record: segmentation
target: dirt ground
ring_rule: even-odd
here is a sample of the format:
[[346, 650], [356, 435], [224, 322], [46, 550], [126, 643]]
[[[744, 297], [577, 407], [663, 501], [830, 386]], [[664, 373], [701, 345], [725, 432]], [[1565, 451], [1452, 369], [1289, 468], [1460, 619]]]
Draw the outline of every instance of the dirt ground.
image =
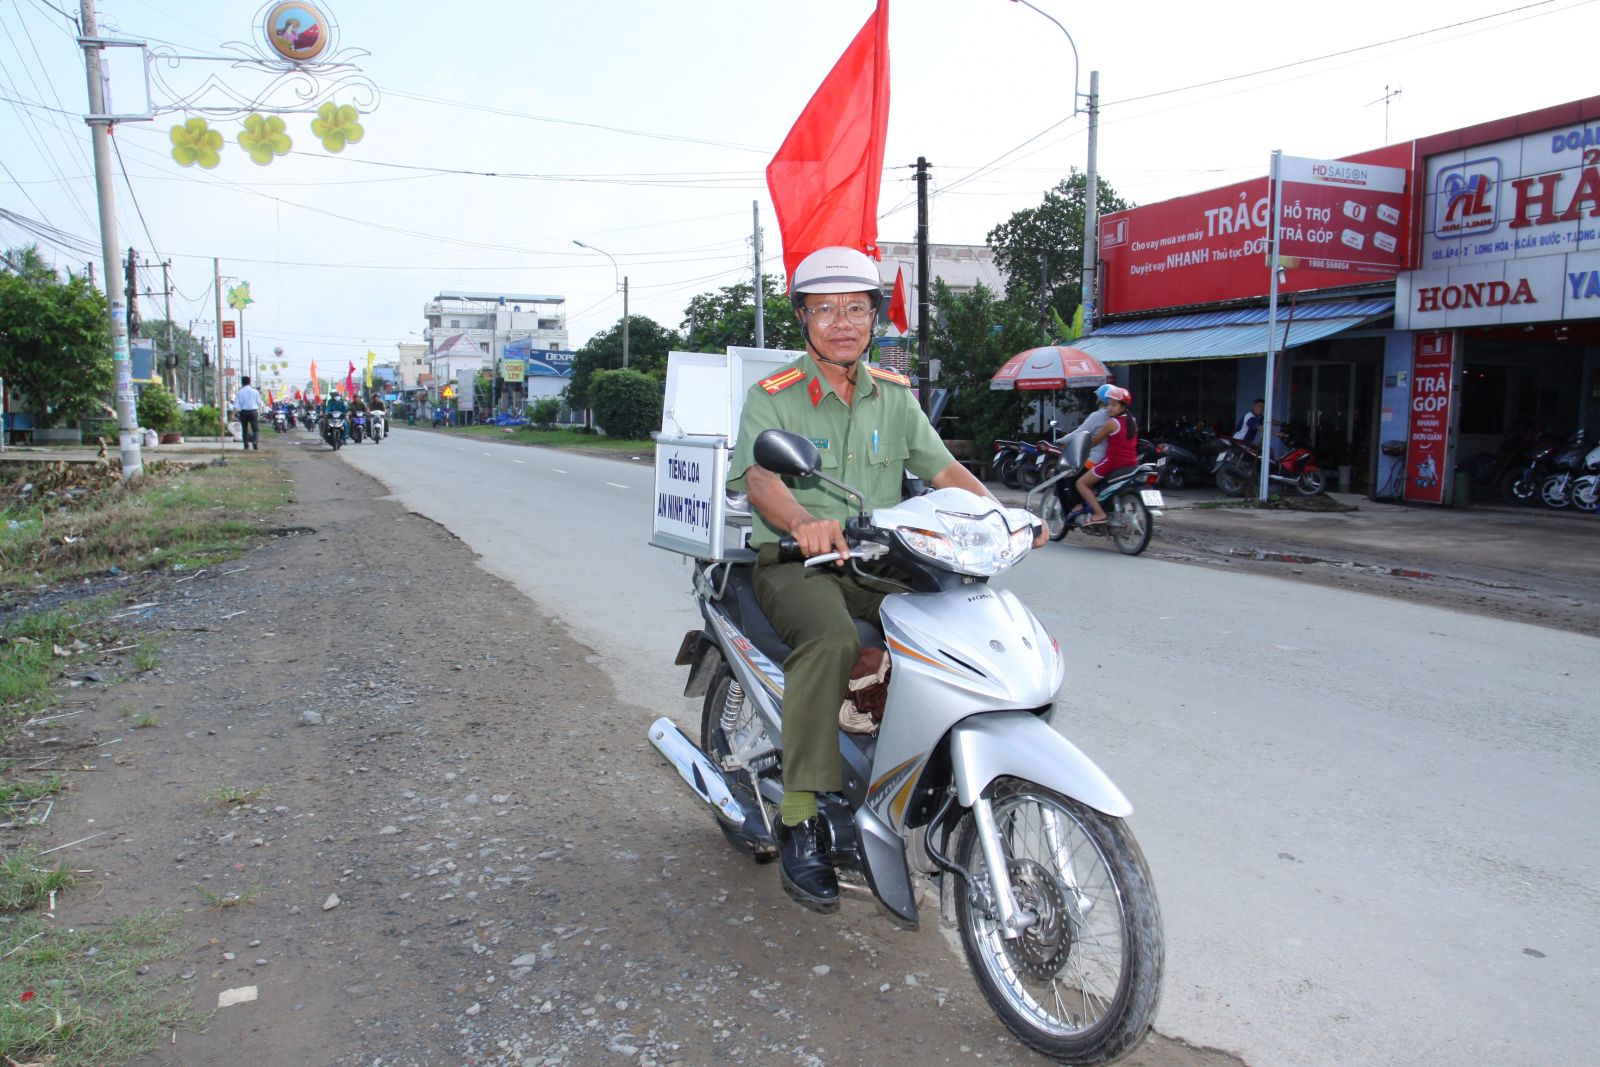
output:
[[[32, 843], [39, 849], [90, 838], [56, 855], [92, 875], [60, 901], [58, 920], [76, 927], [151, 908], [180, 916], [182, 952], [152, 976], [179, 975], [205, 1012], [223, 991], [255, 985], [257, 1000], [216, 1010], [199, 1032], [178, 1031], [141, 1065], [740, 1064], [1040, 1063], [997, 1024], [932, 917], [917, 931], [895, 930], [871, 902], [852, 900], [833, 918], [798, 910], [781, 892], [775, 872], [735, 855], [643, 738], [653, 712], [618, 698], [590, 652], [506, 584], [485, 574], [453, 535], [391, 502], [383, 489], [323, 450], [270, 447], [295, 484], [295, 504], [275, 522], [286, 532], [241, 559], [184, 580], [138, 580], [125, 587], [128, 633], [162, 636], [161, 666], [122, 683], [85, 683], [71, 692], [75, 714], [45, 732], [79, 752], [71, 788]], [[1134, 1067], [1221, 1067], [1233, 1058], [1156, 1038], [1126, 1062]], [[225, 806], [218, 794], [259, 789], [249, 803]], [[131, 714], [152, 714], [160, 725], [134, 730]]]

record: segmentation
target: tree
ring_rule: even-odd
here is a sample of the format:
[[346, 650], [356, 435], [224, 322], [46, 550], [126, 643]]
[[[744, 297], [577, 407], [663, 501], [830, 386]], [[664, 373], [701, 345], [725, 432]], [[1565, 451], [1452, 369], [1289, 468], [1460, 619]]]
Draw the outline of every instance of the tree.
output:
[[[990, 231], [986, 240], [994, 248], [996, 263], [1007, 280], [1005, 299], [1012, 303], [1032, 310], [1035, 324], [1034, 341], [1038, 343], [1040, 325], [1041, 255], [1046, 257], [1045, 291], [1048, 303], [1064, 321], [1070, 322], [1081, 300], [1082, 282], [1083, 233], [1086, 175], [1073, 169], [1068, 176], [1046, 193], [1040, 206], [1019, 211]], [[1097, 205], [1101, 215], [1131, 207], [1103, 178], [1097, 181]]]
[[200, 339], [196, 337], [186, 328], [174, 322], [171, 331], [171, 351], [168, 350], [167, 322], [160, 319], [143, 319], [139, 326], [139, 337], [154, 341], [156, 348], [156, 376], [170, 382], [171, 367], [175, 366], [180, 391], [191, 385], [196, 395], [210, 397], [215, 389], [214, 372]]
[[42, 427], [100, 411], [103, 397], [111, 388], [114, 374], [106, 300], [86, 278], [69, 274], [64, 281], [38, 259], [36, 250], [12, 250], [4, 256], [11, 268], [0, 273], [0, 377], [26, 397]]
[[607, 437], [631, 440], [644, 439], [660, 425], [663, 401], [659, 378], [630, 369], [601, 370], [593, 375], [590, 387], [595, 420]]
[[[577, 352], [573, 360], [573, 373], [564, 390], [565, 405], [576, 412], [594, 406], [590, 388], [591, 377], [598, 371], [622, 368], [621, 319], [617, 324], [606, 331], [592, 337]], [[681, 339], [677, 333], [664, 327], [648, 317], [633, 315], [629, 317], [630, 336], [629, 351], [631, 369], [659, 377], [664, 376], [668, 352], [680, 347]]]
[[1035, 345], [1037, 338], [1035, 316], [1030, 310], [1000, 299], [994, 292], [981, 284], [961, 295], [953, 294], [942, 280], [935, 279], [931, 296], [939, 311], [930, 340], [930, 354], [941, 361], [939, 384], [950, 390], [951, 399], [947, 411], [959, 436], [976, 440], [980, 455], [986, 455], [995, 437], [1011, 437], [1023, 423], [1028, 402], [1026, 393], [990, 390], [990, 379], [1014, 355]]
[[154, 430], [159, 433], [172, 433], [178, 431], [182, 420], [179, 405], [172, 393], [158, 383], [152, 383], [142, 387], [137, 403], [137, 417], [139, 425]]
[[[699, 294], [690, 300], [680, 327], [683, 332], [685, 350], [699, 352], [720, 352], [731, 346], [753, 347], [755, 343], [755, 310], [752, 296], [754, 283], [742, 282], [717, 291]], [[800, 350], [804, 345], [798, 322], [786, 296], [783, 279], [763, 274], [764, 345], [768, 348]]]

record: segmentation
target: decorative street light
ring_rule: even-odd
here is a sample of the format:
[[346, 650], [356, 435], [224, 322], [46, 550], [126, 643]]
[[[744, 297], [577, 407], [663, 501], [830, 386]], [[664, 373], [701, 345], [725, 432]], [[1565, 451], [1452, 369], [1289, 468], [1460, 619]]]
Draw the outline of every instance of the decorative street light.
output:
[[573, 243], [579, 247], [602, 254], [612, 262], [614, 269], [614, 285], [616, 276], [622, 277], [619, 288], [623, 295], [622, 344], [622, 368], [629, 368], [629, 314], [628, 277], [620, 275], [620, 270], [614, 257], [603, 250], [574, 238]]
[[[1081, 303], [1083, 308], [1083, 334], [1090, 334], [1095, 311], [1094, 297], [1097, 268], [1097, 175], [1098, 71], [1091, 71], [1088, 94], [1081, 93], [1077, 90], [1080, 67], [1078, 53], [1072, 36], [1058, 20], [1028, 0], [1011, 0], [1025, 6], [1051, 21], [1066, 35], [1074, 57], [1074, 73], [1073, 116], [1085, 111], [1088, 116], [1088, 139], [1083, 244]], [[1087, 107], [1079, 107], [1079, 99], [1086, 100]]]

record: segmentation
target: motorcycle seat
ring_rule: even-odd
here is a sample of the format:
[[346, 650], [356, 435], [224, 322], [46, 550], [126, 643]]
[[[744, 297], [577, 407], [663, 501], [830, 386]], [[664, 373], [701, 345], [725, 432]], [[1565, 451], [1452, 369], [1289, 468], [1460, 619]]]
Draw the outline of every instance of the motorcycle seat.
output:
[[[754, 565], [733, 566], [723, 598], [717, 603], [755, 647], [780, 667], [785, 663], [792, 649], [777, 632], [761, 610], [753, 586]], [[886, 648], [881, 629], [873, 623], [856, 618], [855, 627], [862, 647]]]
[[1143, 464], [1139, 465], [1131, 466], [1116, 469], [1104, 476], [1101, 480], [1101, 485], [1128, 475], [1138, 470], [1139, 466], [1151, 466], [1148, 464]]

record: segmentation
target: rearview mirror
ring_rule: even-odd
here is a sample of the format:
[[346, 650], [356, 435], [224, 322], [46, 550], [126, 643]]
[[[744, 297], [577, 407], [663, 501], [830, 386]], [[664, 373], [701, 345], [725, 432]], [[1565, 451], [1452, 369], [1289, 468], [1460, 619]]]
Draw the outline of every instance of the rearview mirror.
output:
[[760, 433], [754, 442], [753, 451], [756, 464], [776, 474], [790, 476], [800, 476], [816, 473], [820, 466], [820, 455], [815, 445], [806, 438], [791, 432], [775, 429], [769, 429]]

